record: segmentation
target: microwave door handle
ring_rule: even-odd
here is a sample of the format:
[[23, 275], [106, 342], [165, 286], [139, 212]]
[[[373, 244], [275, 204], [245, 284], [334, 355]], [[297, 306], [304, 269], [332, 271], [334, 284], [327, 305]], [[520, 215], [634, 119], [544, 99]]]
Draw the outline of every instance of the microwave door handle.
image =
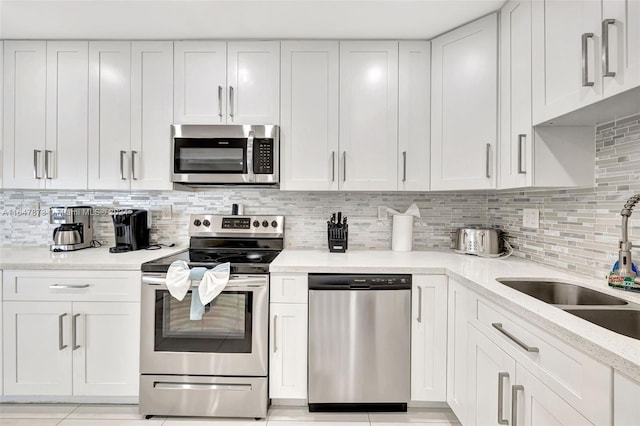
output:
[[255, 133], [253, 130], [249, 130], [247, 138], [247, 167], [248, 181], [253, 183], [254, 179], [254, 171], [255, 163], [254, 165], [255, 156], [253, 151], [254, 147], [254, 143]]

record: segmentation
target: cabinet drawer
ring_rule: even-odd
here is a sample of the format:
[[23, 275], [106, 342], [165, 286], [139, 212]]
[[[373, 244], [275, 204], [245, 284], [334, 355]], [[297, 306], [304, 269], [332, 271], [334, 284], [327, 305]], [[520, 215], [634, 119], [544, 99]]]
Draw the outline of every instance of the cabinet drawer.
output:
[[56, 270], [20, 271], [3, 271], [3, 300], [76, 301], [140, 301], [141, 276], [139, 271], [60, 271]]
[[543, 330], [516, 317], [481, 299], [477, 299], [472, 315], [473, 321], [479, 324], [497, 344], [571, 405], [596, 424], [608, 424], [611, 413], [610, 405], [612, 382], [612, 372], [611, 368], [581, 352], [572, 348]]
[[285, 303], [299, 303], [308, 304], [308, 287], [307, 274], [271, 274], [270, 291], [270, 302]]

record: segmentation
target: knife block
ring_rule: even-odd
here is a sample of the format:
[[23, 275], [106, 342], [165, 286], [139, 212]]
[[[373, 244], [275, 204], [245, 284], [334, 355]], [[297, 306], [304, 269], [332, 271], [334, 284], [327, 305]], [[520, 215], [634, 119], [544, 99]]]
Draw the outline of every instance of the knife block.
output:
[[338, 228], [337, 224], [333, 224], [329, 223], [327, 232], [329, 251], [332, 252], [343, 253], [347, 250], [348, 246], [348, 223]]

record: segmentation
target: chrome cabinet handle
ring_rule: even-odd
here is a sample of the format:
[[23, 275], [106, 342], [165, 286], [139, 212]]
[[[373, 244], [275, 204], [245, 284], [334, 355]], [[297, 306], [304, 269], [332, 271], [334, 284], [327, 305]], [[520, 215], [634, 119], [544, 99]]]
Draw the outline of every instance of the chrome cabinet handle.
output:
[[518, 137], [518, 174], [526, 174], [526, 171], [524, 170], [523, 163], [524, 163], [522, 158], [524, 150], [523, 146], [526, 142], [526, 134], [519, 134]]
[[524, 386], [522, 385], [513, 385], [512, 388], [512, 426], [517, 426], [517, 410], [518, 412], [517, 403], [517, 395], [518, 391], [523, 391], [524, 393]]
[[229, 108], [230, 110], [229, 115], [232, 119], [233, 121], [234, 115], [234, 90], [233, 86], [229, 86]]
[[43, 177], [38, 175], [39, 164], [39, 160], [41, 152], [40, 150], [34, 150], [33, 153], [33, 170], [34, 178], [37, 179], [43, 179], [41, 178]]
[[509, 423], [508, 419], [504, 419], [503, 416], [504, 405], [503, 401], [504, 385], [504, 378], [509, 379], [509, 373], [503, 372], [498, 372], [498, 413], [497, 417], [498, 421], [498, 424], [504, 425], [508, 425]]
[[487, 143], [486, 146], [486, 174], [485, 172], [486, 178], [491, 178], [490, 169], [490, 160], [491, 148], [491, 144]]
[[343, 182], [346, 182], [346, 151], [343, 151]]
[[82, 314], [75, 314], [74, 316], [73, 314], [72, 327], [72, 349], [75, 350], [80, 348], [80, 345], [77, 345], [77, 318]]
[[125, 176], [124, 175], [124, 156], [126, 155], [126, 151], [121, 150], [120, 153], [120, 174], [121, 180], [126, 180]]
[[49, 172], [50, 154], [52, 155], [53, 153], [53, 151], [49, 150], [45, 150], [45, 160], [44, 164], [45, 170], [45, 178], [48, 179], [52, 179], [52, 177]]
[[612, 77], [616, 76], [616, 72], [610, 71], [609, 67], [610, 63], [609, 50], [609, 25], [615, 25], [616, 21], [615, 19], [606, 19], [602, 21], [602, 59], [604, 68], [603, 77]]
[[526, 344], [510, 333], [504, 329], [502, 323], [493, 323], [491, 325], [504, 335], [521, 347], [528, 352], [539, 353], [539, 348], [526, 345]]
[[583, 33], [581, 37], [582, 55], [582, 87], [589, 87], [594, 86], [595, 82], [589, 81], [588, 72], [588, 54], [587, 43], [588, 39], [594, 37], [594, 33]]
[[161, 382], [154, 383], [154, 388], [168, 390], [204, 390], [208, 391], [213, 390], [242, 391], [251, 391], [252, 388], [251, 384], [214, 384], [192, 383], [183, 383]]
[[73, 285], [61, 284], [55, 284], [48, 287], [51, 289], [78, 289], [87, 288], [91, 285], [89, 284]]
[[418, 286], [418, 300], [419, 298], [418, 305], [418, 313], [417, 322], [420, 323], [422, 322], [422, 287], [420, 286]]
[[407, 152], [405, 151], [403, 151], [403, 177], [402, 182], [406, 182], [407, 163]]
[[138, 180], [137, 176], [136, 178], [135, 158], [138, 153], [137, 151], [131, 151], [131, 174], [132, 180]]
[[335, 151], [332, 151], [331, 155], [332, 169], [332, 182], [335, 182]]
[[59, 333], [59, 350], [63, 350], [63, 349], [67, 348], [67, 345], [64, 345], [63, 326], [63, 318], [68, 314], [66, 313], [62, 314], [60, 314], [58, 319]]
[[222, 90], [223, 90], [222, 86], [218, 86], [218, 114], [221, 119], [222, 119]]
[[274, 316], [273, 325], [273, 341], [274, 353], [278, 352], [277, 351], [277, 340], [276, 336], [277, 328], [277, 320], [278, 316], [276, 315]]

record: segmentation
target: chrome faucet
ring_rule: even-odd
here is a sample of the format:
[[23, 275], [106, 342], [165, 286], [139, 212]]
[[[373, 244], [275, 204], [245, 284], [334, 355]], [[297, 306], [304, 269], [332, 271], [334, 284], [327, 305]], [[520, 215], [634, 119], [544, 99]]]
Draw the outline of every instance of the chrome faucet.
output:
[[631, 251], [633, 244], [629, 241], [628, 234], [628, 221], [633, 211], [633, 209], [640, 200], [640, 194], [636, 194], [627, 200], [621, 212], [622, 220], [622, 234], [619, 246], [619, 268], [614, 273], [619, 276], [624, 277], [634, 277], [634, 281], [640, 284], [640, 278], [636, 277], [637, 274], [633, 271]]

